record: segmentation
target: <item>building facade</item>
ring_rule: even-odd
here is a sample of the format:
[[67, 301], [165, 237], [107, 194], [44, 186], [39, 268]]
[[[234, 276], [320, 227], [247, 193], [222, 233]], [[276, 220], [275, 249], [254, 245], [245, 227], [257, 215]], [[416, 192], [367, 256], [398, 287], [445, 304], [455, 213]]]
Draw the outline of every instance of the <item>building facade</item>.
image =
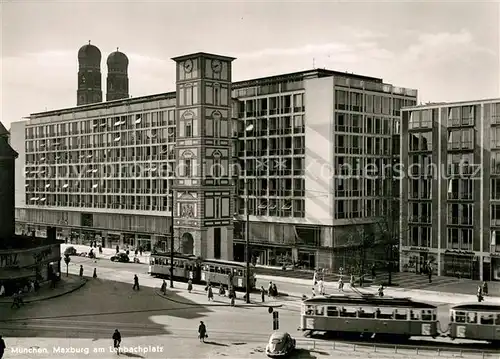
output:
[[500, 207], [497, 203], [500, 198], [500, 178], [497, 179], [500, 167], [500, 130], [496, 128], [500, 121], [500, 99], [490, 100], [427, 105], [404, 109], [402, 113], [401, 163], [403, 167], [401, 185], [401, 205], [402, 219], [400, 231], [401, 267], [403, 271], [420, 272], [426, 262], [432, 262], [435, 274], [485, 280], [500, 280], [500, 246], [496, 245], [496, 232], [499, 228]]
[[34, 229], [43, 232], [48, 225], [57, 227], [59, 236], [84, 240], [101, 239], [106, 246], [127, 245], [166, 250], [170, 234], [170, 210], [174, 208], [174, 241], [176, 250], [213, 258], [244, 260], [245, 187], [248, 191], [250, 223], [249, 230], [254, 261], [261, 264], [280, 265], [294, 260], [307, 267], [344, 268], [355, 265], [349, 248], [357, 245], [360, 230], [386, 217], [393, 201], [392, 182], [382, 171], [397, 157], [393, 138], [398, 135], [401, 107], [415, 105], [417, 92], [383, 83], [382, 79], [320, 69], [237, 82], [232, 81], [230, 57], [199, 53], [176, 58], [177, 92], [93, 104], [30, 115], [30, 120], [12, 123], [12, 144], [19, 153], [18, 177], [20, 182], [16, 190], [16, 216], [18, 231]]

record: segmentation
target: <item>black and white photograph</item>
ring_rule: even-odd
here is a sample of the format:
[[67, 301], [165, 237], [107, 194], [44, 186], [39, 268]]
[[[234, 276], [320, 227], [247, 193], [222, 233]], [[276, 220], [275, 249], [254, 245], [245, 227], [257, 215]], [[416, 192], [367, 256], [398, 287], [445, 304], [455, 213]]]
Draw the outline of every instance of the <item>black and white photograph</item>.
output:
[[229, 359], [289, 358], [294, 359], [391, 359], [454, 358], [497, 359], [500, 354], [500, 1], [401, 1], [113, 0], [0, 0], [0, 359], [106, 359], [110, 358]]

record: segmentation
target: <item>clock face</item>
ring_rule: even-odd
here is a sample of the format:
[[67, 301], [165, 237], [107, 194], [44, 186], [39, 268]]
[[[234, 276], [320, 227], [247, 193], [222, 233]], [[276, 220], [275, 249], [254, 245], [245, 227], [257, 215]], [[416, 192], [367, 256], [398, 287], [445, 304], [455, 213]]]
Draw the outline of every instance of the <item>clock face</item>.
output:
[[185, 61], [184, 66], [184, 70], [188, 73], [190, 73], [191, 72], [193, 68], [193, 64], [192, 60], [189, 59]]
[[221, 71], [222, 69], [222, 64], [220, 60], [213, 60], [212, 63], [212, 70], [217, 73]]

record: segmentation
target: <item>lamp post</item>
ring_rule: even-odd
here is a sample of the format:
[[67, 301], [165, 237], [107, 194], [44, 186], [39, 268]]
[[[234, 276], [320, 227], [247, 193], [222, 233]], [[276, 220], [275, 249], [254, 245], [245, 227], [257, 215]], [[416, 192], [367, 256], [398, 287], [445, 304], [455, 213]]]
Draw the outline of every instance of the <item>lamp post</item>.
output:
[[[172, 197], [171, 202], [171, 224], [170, 233], [171, 237], [170, 244], [170, 288], [174, 288], [173, 280], [174, 264], [173, 266], [174, 258], [174, 192], [172, 187], [171, 189], [171, 193]], [[173, 186], [173, 181], [172, 184]]]
[[[245, 215], [246, 219], [245, 228], [245, 248], [246, 254], [245, 258], [246, 262], [246, 303], [249, 304], [250, 302], [250, 262], [251, 258], [249, 238], [249, 194], [247, 180], [246, 171], [245, 167], [244, 189], [245, 195]], [[252, 131], [254, 127], [252, 123], [245, 128], [245, 136], [246, 138], [246, 133]]]

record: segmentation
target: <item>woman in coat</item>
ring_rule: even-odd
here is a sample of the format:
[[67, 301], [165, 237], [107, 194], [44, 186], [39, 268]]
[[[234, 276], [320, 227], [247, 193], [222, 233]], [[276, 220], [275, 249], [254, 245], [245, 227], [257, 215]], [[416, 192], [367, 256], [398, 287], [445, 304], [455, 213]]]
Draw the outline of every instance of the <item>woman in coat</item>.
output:
[[208, 337], [206, 327], [203, 321], [200, 321], [199, 330], [198, 328], [199, 338], [201, 342], [205, 342], [205, 338]]

